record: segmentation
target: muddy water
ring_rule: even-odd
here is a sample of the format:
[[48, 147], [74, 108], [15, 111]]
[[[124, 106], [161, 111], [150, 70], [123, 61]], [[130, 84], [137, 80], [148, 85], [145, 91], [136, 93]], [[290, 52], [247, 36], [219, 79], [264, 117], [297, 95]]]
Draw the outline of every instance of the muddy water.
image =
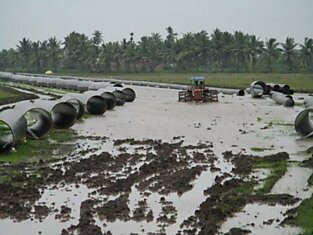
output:
[[[249, 153], [254, 153], [249, 149], [254, 147], [270, 149], [277, 151], [283, 150], [292, 153], [296, 153], [309, 147], [312, 146], [312, 142], [299, 140], [294, 130], [293, 126], [282, 126], [282, 124], [288, 124], [293, 125], [294, 119], [296, 115], [302, 107], [288, 108], [274, 104], [271, 99], [253, 99], [248, 96], [244, 97], [228, 96], [221, 97], [218, 103], [199, 104], [183, 103], [177, 103], [177, 91], [168, 89], [135, 87], [138, 97], [134, 103], [128, 103], [122, 107], [116, 107], [114, 111], [105, 113], [105, 118], [101, 117], [97, 117], [86, 120], [82, 125], [78, 124], [73, 127], [82, 134], [95, 135], [105, 135], [115, 139], [128, 138], [142, 139], [145, 138], [155, 138], [169, 141], [175, 136], [185, 136], [184, 140], [188, 143], [193, 143], [209, 141], [214, 143], [215, 152], [216, 154], [232, 149], [237, 152], [244, 149]], [[271, 121], [273, 124], [270, 128], [266, 128]]]
[[[249, 154], [264, 155], [282, 151], [290, 152], [292, 160], [300, 160], [307, 157], [303, 152], [313, 145], [311, 140], [301, 140], [296, 135], [292, 124], [296, 115], [302, 107], [287, 108], [275, 105], [271, 99], [252, 99], [248, 97], [227, 96], [221, 97], [219, 103], [201, 104], [177, 103], [177, 90], [141, 87], [135, 87], [137, 98], [134, 103], [128, 103], [121, 107], [116, 107], [113, 111], [107, 112], [102, 116], [88, 118], [75, 124], [72, 129], [84, 136], [107, 136], [111, 140], [104, 143], [98, 143], [94, 141], [78, 140], [79, 145], [86, 149], [91, 148], [96, 149], [92, 154], [107, 151], [113, 154], [118, 154], [118, 150], [113, 144], [112, 140], [131, 138], [138, 139], [160, 139], [164, 141], [172, 142], [174, 136], [181, 136], [185, 144], [192, 144], [213, 142], [213, 150], [218, 159], [214, 165], [222, 170], [218, 172], [204, 171], [193, 183], [193, 189], [180, 196], [174, 193], [165, 196], [154, 192], [145, 197], [148, 208], [153, 211], [154, 218], [153, 222], [117, 221], [111, 223], [95, 218], [97, 224], [101, 227], [103, 232], [110, 231], [114, 234], [128, 234], [132, 232], [142, 234], [161, 231], [174, 235], [179, 229], [180, 224], [197, 210], [200, 203], [206, 199], [202, 191], [213, 185], [216, 176], [231, 171], [232, 165], [224, 160], [221, 153], [231, 150], [235, 153], [243, 152]], [[82, 185], [78, 188], [71, 185], [64, 188], [45, 190], [44, 194], [38, 203], [56, 203], [51, 207], [60, 209], [63, 204], [72, 208], [71, 219], [65, 223], [55, 219], [55, 213], [50, 215], [41, 222], [37, 220], [28, 220], [18, 223], [8, 219], [0, 221], [0, 235], [5, 235], [14, 230], [14, 234], [36, 234], [40, 231], [44, 234], [60, 234], [62, 229], [78, 223], [79, 215], [79, 209], [81, 202], [87, 199], [90, 191], [87, 187]], [[228, 220], [222, 225], [221, 232], [226, 232], [233, 227], [247, 228], [254, 234], [298, 234], [299, 229], [288, 227], [282, 228], [277, 225], [285, 218], [282, 214], [290, 208], [289, 206], [272, 206], [257, 204], [247, 204], [243, 211]], [[310, 176], [311, 170], [306, 168], [291, 167], [283, 178], [274, 187], [271, 193], [288, 193], [303, 198], [308, 197], [312, 191], [306, 184], [306, 180]], [[176, 223], [163, 227], [156, 220], [162, 209], [159, 201], [162, 196], [176, 208]], [[128, 204], [131, 214], [139, 201], [143, 199], [136, 187], [132, 187]], [[264, 171], [254, 173], [260, 180], [270, 172]], [[128, 153], [135, 153], [134, 146], [126, 146]], [[254, 152], [252, 148], [267, 149], [261, 152]], [[91, 153], [87, 153], [84, 157], [89, 157]], [[272, 223], [265, 222], [274, 219]]]

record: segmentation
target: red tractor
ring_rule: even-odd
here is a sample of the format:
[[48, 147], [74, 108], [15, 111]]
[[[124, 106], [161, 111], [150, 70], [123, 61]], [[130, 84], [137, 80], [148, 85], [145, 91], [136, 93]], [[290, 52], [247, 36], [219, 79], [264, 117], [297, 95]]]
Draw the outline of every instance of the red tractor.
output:
[[191, 80], [191, 85], [184, 91], [180, 91], [178, 97], [178, 101], [182, 101], [207, 102], [218, 101], [218, 94], [217, 90], [209, 90], [209, 89], [205, 87], [205, 81], [204, 77], [192, 77]]

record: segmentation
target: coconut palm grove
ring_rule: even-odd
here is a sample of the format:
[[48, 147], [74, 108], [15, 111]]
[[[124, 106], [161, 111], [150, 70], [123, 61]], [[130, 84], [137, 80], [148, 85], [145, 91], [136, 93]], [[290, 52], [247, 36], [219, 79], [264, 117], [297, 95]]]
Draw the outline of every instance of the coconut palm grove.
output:
[[166, 27], [167, 34], [164, 39], [159, 33], [153, 33], [148, 36], [143, 36], [136, 42], [134, 33], [130, 33], [129, 37], [115, 42], [104, 42], [102, 33], [96, 29], [90, 38], [83, 33], [71, 32], [62, 41], [53, 36], [43, 41], [32, 41], [23, 37], [17, 44], [16, 48], [5, 49], [0, 52], [0, 69], [10, 71], [42, 72], [48, 69], [55, 71], [100, 72], [152, 72], [156, 71], [221, 72], [242, 72], [313, 73], [313, 38], [305, 38], [303, 42], [297, 42], [292, 38], [288, 36], [284, 42], [279, 42], [274, 38], [270, 38], [265, 41], [260, 40], [256, 35], [252, 35], [237, 31], [233, 33], [216, 29], [211, 33], [204, 31], [193, 33], [185, 33], [181, 37], [177, 35], [172, 27]]

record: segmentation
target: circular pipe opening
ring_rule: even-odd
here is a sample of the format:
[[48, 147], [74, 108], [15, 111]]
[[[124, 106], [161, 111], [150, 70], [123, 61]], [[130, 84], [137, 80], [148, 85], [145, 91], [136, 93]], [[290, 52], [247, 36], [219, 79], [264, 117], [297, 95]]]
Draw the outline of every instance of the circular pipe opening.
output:
[[117, 102], [116, 101], [116, 105], [121, 106], [122, 104], [123, 106], [126, 100], [126, 97], [124, 93], [121, 91], [116, 90], [112, 92], [115, 97]]
[[134, 90], [130, 88], [126, 88], [121, 91], [125, 94], [126, 98], [126, 102], [131, 102], [135, 100], [136, 94]]
[[5, 122], [0, 120], [0, 153], [9, 152], [13, 146], [14, 141], [14, 137], [13, 132], [10, 126], [10, 125]]
[[244, 96], [245, 95], [245, 91], [241, 89], [238, 91], [238, 96]]
[[107, 106], [108, 111], [109, 110], [112, 110], [116, 105], [117, 101], [116, 97], [112, 94], [114, 93], [108, 92], [104, 92], [101, 94], [101, 98], [102, 96], [106, 102]]
[[295, 129], [296, 131], [302, 138], [313, 137], [313, 108], [309, 108], [300, 112], [297, 116], [295, 120]]
[[89, 98], [86, 105], [86, 109], [88, 112], [88, 113], [96, 115], [101, 115], [107, 110], [107, 106], [106, 102], [104, 98], [100, 96], [93, 96]]
[[266, 88], [266, 84], [264, 82], [260, 81], [256, 81], [251, 84], [250, 92], [252, 96], [252, 97], [257, 98], [263, 97], [262, 96], [265, 92]]
[[273, 90], [275, 91], [278, 91], [278, 93], [281, 89], [280, 85], [276, 84], [273, 86]]
[[77, 119], [77, 112], [75, 108], [70, 104], [65, 102], [62, 102], [57, 104], [52, 108], [51, 113], [51, 115], [54, 126], [58, 129], [63, 129], [68, 128], [75, 124], [75, 123]]
[[27, 124], [27, 129], [26, 136], [35, 139], [39, 139], [43, 138], [47, 136], [53, 125], [52, 123], [52, 119], [48, 112], [40, 108], [35, 108], [26, 112], [24, 116], [26, 118]]
[[84, 106], [81, 101], [78, 100], [74, 98], [72, 98], [66, 101], [66, 103], [68, 103], [72, 105], [75, 109], [77, 114], [77, 120], [80, 120], [84, 113]]

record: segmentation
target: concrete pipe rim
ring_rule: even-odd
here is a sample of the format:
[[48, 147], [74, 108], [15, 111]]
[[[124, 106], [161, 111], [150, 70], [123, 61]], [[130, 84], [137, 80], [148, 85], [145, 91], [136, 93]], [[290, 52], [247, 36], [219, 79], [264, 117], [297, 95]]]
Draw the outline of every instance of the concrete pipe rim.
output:
[[120, 106], [124, 105], [126, 101], [126, 97], [124, 93], [122, 91], [116, 90], [112, 92], [115, 97], [117, 101], [116, 105]]
[[[36, 107], [35, 107], [26, 111], [24, 114], [27, 124], [27, 129], [26, 136], [33, 139], [42, 139], [46, 137], [49, 133], [53, 127], [53, 123], [52, 118], [49, 113], [49, 112], [42, 108]], [[30, 125], [28, 120], [26, 116], [29, 114], [31, 114], [33, 113], [37, 114], [37, 117], [36, 122]], [[45, 125], [46, 125], [44, 129], [39, 127]], [[39, 131], [40, 128], [41, 133]]]
[[[14, 147], [15, 139], [13, 131], [9, 123], [5, 122], [4, 120], [0, 120], [0, 126], [1, 130], [0, 137], [0, 153], [5, 153], [10, 152], [10, 150]], [[2, 126], [8, 127], [7, 128], [8, 131], [9, 129], [9, 136], [4, 135], [4, 131], [2, 130]]]
[[71, 104], [75, 109], [77, 114], [77, 120], [80, 120], [82, 117], [84, 113], [84, 107], [83, 103], [79, 100], [75, 98], [70, 98], [64, 102]]
[[125, 94], [126, 100], [126, 102], [133, 102], [135, 100], [136, 96], [136, 94], [134, 90], [130, 88], [125, 88], [121, 91]]
[[[54, 127], [57, 129], [65, 129], [69, 128], [75, 124], [77, 120], [77, 112], [74, 106], [68, 103], [64, 102], [60, 102], [60, 103], [55, 104], [53, 108], [51, 110], [51, 115], [53, 122]], [[59, 116], [64, 115], [63, 118], [63, 120], [60, 120], [59, 117], [56, 117], [56, 115], [60, 115]], [[56, 110], [59, 108], [61, 110]]]
[[104, 114], [107, 109], [107, 104], [105, 100], [102, 96], [98, 95], [93, 95], [95, 96], [92, 96], [87, 100], [86, 107], [87, 112], [93, 115], [100, 115]]
[[107, 105], [107, 109], [110, 110], [111, 110], [116, 106], [117, 100], [113, 93], [111, 92], [104, 92], [99, 96], [102, 96], [106, 101]]
[[313, 137], [313, 120], [309, 118], [312, 117], [313, 117], [313, 108], [308, 108], [304, 110], [303, 110], [296, 116], [295, 123], [295, 129], [299, 136], [303, 138]]

